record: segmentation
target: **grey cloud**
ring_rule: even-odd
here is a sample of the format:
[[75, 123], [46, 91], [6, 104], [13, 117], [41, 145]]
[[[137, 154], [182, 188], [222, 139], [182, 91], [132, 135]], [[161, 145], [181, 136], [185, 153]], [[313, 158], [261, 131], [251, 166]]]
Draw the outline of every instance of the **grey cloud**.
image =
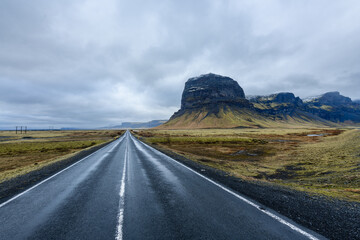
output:
[[62, 126], [84, 126], [89, 127], [116, 124], [122, 121], [142, 121], [168, 118], [179, 107], [184, 81], [196, 75], [211, 72], [230, 76], [238, 81], [247, 94], [266, 94], [282, 91], [290, 91], [302, 97], [319, 94], [329, 90], [338, 90], [354, 99], [358, 98], [360, 57], [360, 24], [357, 20], [360, 4], [354, 0], [337, 2], [319, 1], [309, 3], [277, 0], [267, 1], [240, 0], [212, 1], [208, 0], [179, 2], [166, 0], [152, 1], [82, 0], [76, 1], [4, 0], [0, 5], [0, 127], [13, 126], [15, 122], [38, 127], [51, 125]]

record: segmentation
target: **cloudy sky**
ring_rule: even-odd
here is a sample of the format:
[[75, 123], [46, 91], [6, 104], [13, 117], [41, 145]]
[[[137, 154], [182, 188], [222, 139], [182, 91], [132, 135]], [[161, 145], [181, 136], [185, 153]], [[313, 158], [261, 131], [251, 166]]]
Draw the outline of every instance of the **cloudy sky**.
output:
[[24, 125], [31, 127], [95, 127], [116, 125], [124, 121], [145, 121], [155, 119], [168, 119], [179, 107], [184, 83], [188, 78], [210, 72], [228, 76], [236, 79], [247, 95], [261, 95], [284, 91], [289, 91], [302, 98], [336, 90], [353, 99], [360, 99], [360, 2], [356, 0], [331, 1], [327, 0], [199, 0], [195, 1], [189, 0], [176, 1], [170, 0], [52, 0], [0, 0], [0, 128]]

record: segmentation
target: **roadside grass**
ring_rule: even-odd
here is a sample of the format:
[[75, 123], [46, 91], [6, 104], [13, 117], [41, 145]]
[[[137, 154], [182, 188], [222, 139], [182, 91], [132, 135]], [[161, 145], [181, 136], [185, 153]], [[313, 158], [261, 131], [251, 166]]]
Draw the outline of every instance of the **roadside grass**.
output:
[[171, 150], [192, 160], [212, 167], [226, 171], [235, 176], [249, 180], [257, 180], [271, 182], [291, 187], [303, 191], [356, 201], [360, 201], [360, 131], [355, 129], [317, 128], [280, 128], [271, 129], [214, 129], [180, 130], [138, 130], [133, 132], [144, 141], [157, 147]]
[[54, 162], [59, 161], [72, 156], [78, 152], [112, 140], [123, 134], [124, 131], [106, 130], [100, 130], [98, 131], [32, 131], [22, 135], [16, 134], [12, 131], [0, 131], [0, 182], [1, 182], [43, 167]]
[[330, 196], [342, 197], [355, 200], [360, 201], [360, 130], [348, 130], [339, 135], [331, 137], [325, 138], [321, 141], [311, 144], [308, 143], [300, 145], [298, 149], [283, 153], [283, 159], [291, 160], [286, 165], [281, 168], [277, 169], [275, 173], [270, 177], [281, 183], [301, 190], [319, 193]]

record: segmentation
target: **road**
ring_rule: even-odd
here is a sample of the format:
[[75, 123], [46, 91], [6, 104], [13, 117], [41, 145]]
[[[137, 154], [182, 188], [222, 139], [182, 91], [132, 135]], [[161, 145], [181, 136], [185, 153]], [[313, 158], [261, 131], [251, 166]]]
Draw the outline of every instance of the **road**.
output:
[[265, 209], [255, 202], [207, 178], [139, 141], [127, 131], [124, 136], [87, 157], [79, 161], [12, 198], [0, 204], [0, 239], [293, 239], [323, 239], [325, 238], [299, 225], [269, 209]]

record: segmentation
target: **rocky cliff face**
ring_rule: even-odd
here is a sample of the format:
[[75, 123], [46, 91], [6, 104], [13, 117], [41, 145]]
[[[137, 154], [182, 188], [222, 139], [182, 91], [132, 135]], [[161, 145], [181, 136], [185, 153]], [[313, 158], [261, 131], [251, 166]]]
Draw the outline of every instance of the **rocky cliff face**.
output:
[[192, 109], [207, 107], [214, 107], [220, 104], [234, 105], [241, 106], [249, 106], [249, 102], [245, 99], [245, 95], [243, 90], [236, 81], [230, 78], [210, 73], [209, 74], [198, 76], [200, 77], [191, 78], [185, 83], [185, 87], [182, 95], [181, 106], [181, 110]]
[[195, 78], [191, 78], [186, 82], [181, 101], [181, 109], [172, 115], [167, 125], [176, 125], [189, 126], [196, 122], [197, 127], [225, 127], [229, 125], [236, 125], [231, 120], [227, 119], [229, 113], [233, 112], [240, 109], [253, 109], [252, 105], [245, 97], [244, 91], [235, 80], [230, 78], [210, 73]]

